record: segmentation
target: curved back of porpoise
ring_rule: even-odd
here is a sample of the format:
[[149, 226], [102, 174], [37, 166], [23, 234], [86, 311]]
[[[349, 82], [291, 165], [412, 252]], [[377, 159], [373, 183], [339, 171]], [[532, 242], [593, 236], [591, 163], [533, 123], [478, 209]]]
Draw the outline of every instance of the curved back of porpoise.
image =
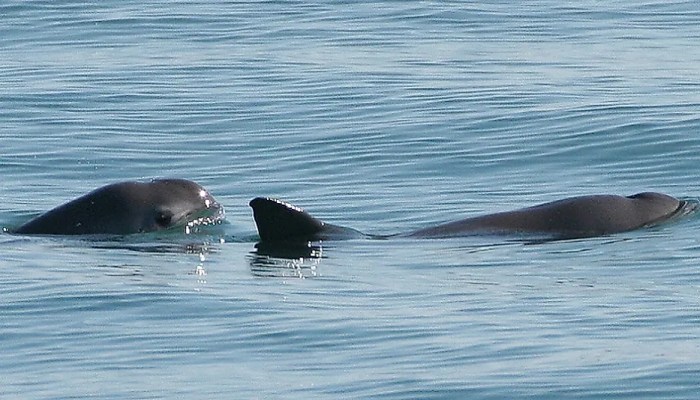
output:
[[188, 218], [198, 217], [202, 213], [217, 214], [223, 211], [215, 200], [199, 185], [194, 182], [182, 179], [158, 179], [148, 182], [123, 182], [107, 185], [57, 207], [31, 220], [18, 228], [13, 232], [23, 234], [74, 235], [112, 234], [127, 234], [162, 230], [186, 223]]
[[517, 210], [485, 215], [444, 224], [412, 232], [409, 236], [433, 238], [457, 236], [479, 233], [541, 233], [557, 237], [571, 238], [597, 236], [627, 231], [659, 223], [675, 215], [684, 203], [670, 196], [661, 193], [645, 192], [626, 197], [614, 195], [598, 195], [574, 197]]
[[[686, 203], [661, 193], [646, 192], [626, 197], [614, 195], [598, 195], [574, 197], [512, 211], [490, 214], [447, 223], [411, 232], [402, 236], [426, 238], [441, 238], [488, 234], [543, 234], [555, 238], [578, 238], [604, 235], [627, 231], [660, 223], [676, 215]], [[313, 217], [300, 208], [278, 200], [267, 198], [255, 198], [250, 203], [261, 240], [266, 241], [330, 239], [342, 239], [361, 236], [380, 237], [365, 235], [354, 229], [328, 224]]]

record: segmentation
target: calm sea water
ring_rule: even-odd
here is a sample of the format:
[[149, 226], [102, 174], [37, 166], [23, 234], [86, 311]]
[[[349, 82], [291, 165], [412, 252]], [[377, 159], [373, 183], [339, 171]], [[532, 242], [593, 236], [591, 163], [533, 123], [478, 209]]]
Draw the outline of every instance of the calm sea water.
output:
[[260, 195], [284, 198], [324, 219], [372, 233], [402, 232], [461, 217], [522, 207], [571, 195], [660, 191], [686, 198], [700, 197], [700, 12], [693, 1], [631, 1], [417, 2], [407, 1], [353, 2], [9, 1], [0, 4], [0, 177], [0, 225], [10, 228], [49, 208], [110, 182], [166, 176], [193, 179], [209, 189], [227, 209], [228, 224], [208, 233], [124, 238], [110, 242], [0, 234], [0, 392], [2, 399], [172, 399], [505, 398], [668, 399], [695, 398], [700, 388], [700, 221], [696, 216], [660, 227], [601, 238], [536, 244], [497, 237], [438, 240], [358, 240], [322, 244], [310, 257], [284, 258], [255, 249], [255, 231], [247, 201]]

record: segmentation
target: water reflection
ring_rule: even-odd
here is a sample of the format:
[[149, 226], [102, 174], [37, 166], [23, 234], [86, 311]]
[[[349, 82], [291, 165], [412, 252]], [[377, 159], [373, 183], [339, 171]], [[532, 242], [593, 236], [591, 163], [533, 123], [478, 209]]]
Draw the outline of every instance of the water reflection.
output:
[[318, 276], [318, 266], [323, 256], [323, 250], [320, 242], [310, 242], [270, 243], [260, 242], [255, 245], [255, 250], [250, 253], [247, 257], [251, 268], [251, 272], [254, 276], [267, 277], [287, 277], [308, 278]]
[[130, 242], [111, 241], [107, 242], [90, 242], [90, 247], [94, 248], [109, 249], [126, 250], [147, 253], [171, 253], [194, 254], [209, 254], [212, 250], [212, 242], [204, 240], [199, 242], [191, 241], [184, 241], [180, 242], [176, 241], [166, 242], [138, 242], [134, 241]]

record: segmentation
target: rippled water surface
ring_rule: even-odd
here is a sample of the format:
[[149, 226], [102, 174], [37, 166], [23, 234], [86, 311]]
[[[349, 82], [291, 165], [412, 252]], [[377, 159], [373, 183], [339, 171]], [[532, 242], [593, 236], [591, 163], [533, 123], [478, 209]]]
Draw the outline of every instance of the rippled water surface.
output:
[[228, 224], [197, 234], [148, 235], [101, 240], [0, 234], [0, 397], [9, 399], [338, 398], [433, 399], [570, 398], [696, 398], [700, 382], [700, 247], [697, 215], [650, 229], [598, 238], [540, 243], [507, 238], [355, 240], [317, 244], [304, 252], [270, 252], [257, 244], [248, 201], [258, 195], [289, 200], [328, 221], [376, 234], [404, 232], [463, 217], [515, 208], [574, 195], [658, 191], [682, 198], [699, 198], [697, 167], [700, 163], [700, 13], [693, 1], [471, 2], [186, 2], [164, 1], [7, 1], [0, 5], [0, 174], [0, 225], [9, 229], [50, 208], [109, 182], [177, 176], [200, 182], [225, 206]]

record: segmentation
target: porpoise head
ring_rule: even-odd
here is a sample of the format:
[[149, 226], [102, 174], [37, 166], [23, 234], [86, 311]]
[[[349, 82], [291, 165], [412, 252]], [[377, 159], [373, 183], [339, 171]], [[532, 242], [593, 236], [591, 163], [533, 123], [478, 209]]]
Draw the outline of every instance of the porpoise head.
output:
[[184, 227], [186, 233], [190, 233], [193, 227], [218, 223], [224, 218], [224, 209], [209, 192], [195, 182], [182, 179], [156, 179], [144, 184], [149, 186], [145, 198], [147, 206], [143, 211], [139, 232], [145, 232], [165, 230]]
[[149, 182], [123, 182], [107, 185], [55, 208], [33, 219], [16, 229], [15, 233], [30, 234], [71, 235], [122, 234], [140, 233], [182, 228], [188, 233], [196, 226], [213, 224], [222, 220], [224, 216], [223, 207], [202, 187], [196, 183], [185, 179], [156, 179]]

